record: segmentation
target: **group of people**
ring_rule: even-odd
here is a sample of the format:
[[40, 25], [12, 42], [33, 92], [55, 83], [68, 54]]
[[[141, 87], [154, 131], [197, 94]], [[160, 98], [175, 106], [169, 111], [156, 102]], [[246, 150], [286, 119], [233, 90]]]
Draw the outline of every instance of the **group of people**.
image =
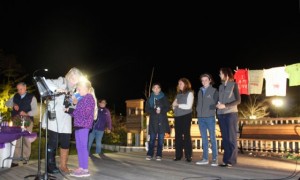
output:
[[[48, 134], [47, 149], [47, 172], [55, 174], [61, 172], [66, 173], [70, 173], [71, 176], [80, 177], [85, 177], [90, 176], [88, 168], [88, 160], [94, 140], [96, 141], [96, 153], [100, 155], [101, 153], [101, 142], [105, 130], [111, 131], [111, 115], [109, 110], [106, 106], [106, 100], [104, 99], [97, 101], [94, 89], [90, 81], [85, 78], [80, 70], [76, 68], [71, 68], [65, 76], [54, 79], [46, 79], [46, 83], [48, 87], [54, 94], [51, 98], [47, 98], [47, 107], [42, 119], [42, 127], [47, 129]], [[28, 117], [30, 120], [30, 124], [26, 128], [27, 131], [32, 132], [33, 122], [33, 118], [38, 112], [36, 97], [31, 93], [27, 92], [26, 84], [21, 82], [16, 85], [18, 93], [6, 103], [7, 106], [12, 108], [11, 117], [20, 116]], [[67, 165], [72, 131], [72, 126], [75, 130], [76, 147], [78, 156], [78, 168], [74, 170], [70, 170]], [[21, 157], [21, 141], [18, 139], [16, 146], [12, 166], [17, 166], [18, 161], [17, 157]], [[25, 137], [23, 144], [23, 157], [29, 159], [31, 152], [31, 142], [27, 142]], [[66, 106], [66, 98], [68, 94], [72, 94], [70, 106]], [[59, 156], [60, 160], [58, 169], [55, 156], [59, 147]]]
[[[97, 100], [91, 82], [85, 79], [81, 71], [76, 68], [72, 68], [64, 77], [60, 77], [56, 79], [46, 79], [46, 83], [51, 91], [57, 93], [53, 98], [47, 98], [47, 111], [43, 114], [42, 128], [48, 128], [47, 159], [47, 171], [50, 173], [58, 173], [61, 171], [76, 177], [83, 177], [90, 176], [88, 168], [88, 159], [94, 141], [96, 138], [96, 154], [101, 155], [101, 142], [105, 130], [110, 131], [112, 127], [111, 122], [111, 115], [109, 110], [106, 106], [106, 99]], [[237, 84], [234, 80], [233, 73], [230, 68], [221, 68], [219, 74], [222, 82], [218, 89], [212, 86], [214, 82], [211, 74], [205, 73], [200, 76], [201, 87], [198, 91], [196, 109], [199, 127], [202, 139], [202, 146], [203, 150], [202, 159], [196, 162], [197, 165], [209, 164], [209, 157], [208, 148], [209, 144], [208, 133], [212, 150], [211, 166], [218, 166], [226, 167], [231, 166], [237, 163], [237, 140], [238, 106], [241, 100]], [[175, 139], [175, 154], [174, 161], [179, 161], [184, 157], [187, 162], [192, 162], [192, 144], [190, 132], [191, 126], [193, 107], [195, 96], [190, 81], [186, 78], [180, 78], [178, 81], [176, 97], [171, 105], [166, 95], [162, 92], [160, 83], [153, 83], [152, 88], [152, 92], [145, 104], [145, 111], [150, 115], [149, 128], [148, 132], [150, 137], [146, 160], [150, 160], [155, 157], [157, 161], [162, 161], [162, 152], [165, 134], [170, 132], [170, 127], [168, 121], [167, 112], [173, 109], [174, 113]], [[38, 113], [37, 106], [37, 98], [31, 93], [27, 92], [26, 84], [21, 82], [16, 85], [18, 91], [7, 105], [12, 108], [12, 116], [23, 116], [28, 118], [30, 122], [27, 128], [28, 131], [32, 132], [33, 122], [33, 117]], [[76, 147], [78, 155], [78, 168], [74, 170], [70, 171], [67, 166], [72, 130], [72, 126], [75, 130]], [[215, 131], [216, 123], [216, 117], [217, 117], [222, 136], [222, 147], [224, 150], [223, 163], [218, 164], [218, 150]], [[31, 142], [27, 142], [26, 139], [23, 143], [23, 156], [29, 158], [31, 151]], [[20, 157], [22, 152], [20, 150], [21, 145], [18, 139], [16, 146], [14, 157]], [[73, 95], [71, 101], [72, 106], [66, 106], [64, 102], [68, 93]], [[60, 167], [57, 167], [55, 157], [59, 146]], [[157, 144], [156, 155], [154, 150], [157, 138]], [[73, 126], [71, 120], [74, 119]], [[16, 159], [13, 163], [15, 166]], [[51, 115], [54, 111], [55, 115]]]
[[[237, 146], [238, 120], [238, 110], [237, 106], [240, 104], [241, 100], [237, 84], [234, 80], [234, 75], [231, 69], [226, 67], [220, 69], [219, 75], [222, 82], [218, 88], [213, 87], [214, 82], [212, 76], [207, 73], [200, 75], [201, 87], [198, 92], [197, 97], [196, 109], [199, 127], [202, 139], [202, 145], [203, 151], [201, 160], [196, 162], [197, 165], [202, 165], [209, 164], [210, 159], [208, 151], [209, 141], [210, 141], [212, 151], [211, 166], [229, 167], [237, 163], [237, 156], [238, 150]], [[191, 127], [194, 98], [195, 98], [190, 81], [186, 78], [180, 78], [178, 81], [176, 97], [172, 103], [172, 107], [174, 112], [175, 142], [175, 154], [174, 161], [180, 161], [183, 157], [183, 151], [186, 162], [192, 162], [192, 144], [190, 132]], [[157, 161], [162, 161], [162, 150], [164, 137], [166, 133], [170, 133], [170, 130], [168, 122], [167, 113], [171, 108], [167, 98], [161, 90], [161, 87], [159, 83], [154, 83], [152, 87], [152, 93], [146, 102], [145, 111], [150, 115], [149, 128], [148, 132], [150, 137], [149, 146], [147, 153], [146, 160], [150, 160], [155, 157]], [[215, 131], [216, 129], [216, 117], [217, 117], [221, 132], [222, 138], [222, 149], [224, 150], [223, 161], [222, 163], [218, 164], [218, 150]], [[154, 156], [155, 140], [157, 139], [157, 144], [156, 155]]]

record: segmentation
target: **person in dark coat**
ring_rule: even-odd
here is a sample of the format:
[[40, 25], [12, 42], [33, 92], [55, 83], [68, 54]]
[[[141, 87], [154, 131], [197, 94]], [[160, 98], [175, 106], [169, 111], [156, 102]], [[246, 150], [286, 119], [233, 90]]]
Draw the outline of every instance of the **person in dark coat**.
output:
[[146, 160], [150, 160], [153, 158], [154, 154], [154, 148], [156, 139], [157, 139], [157, 143], [156, 158], [157, 162], [162, 160], [162, 150], [164, 141], [165, 133], [170, 133], [170, 129], [168, 120], [167, 113], [170, 109], [170, 103], [167, 98], [161, 90], [161, 85], [158, 83], [154, 83], [152, 86], [152, 92], [150, 96], [147, 100], [145, 105], [145, 109], [146, 113], [148, 113], [150, 118], [149, 123], [148, 135], [150, 136], [149, 147], [147, 153], [147, 155]]
[[112, 128], [112, 122], [111, 115], [110, 111], [106, 106], [107, 103], [105, 99], [100, 99], [99, 101], [98, 116], [96, 122], [94, 122], [93, 128], [90, 132], [89, 134], [89, 138], [88, 145], [89, 153], [91, 156], [91, 150], [94, 139], [96, 142], [96, 154], [98, 154], [101, 158], [102, 148], [102, 140], [104, 132], [110, 133]]

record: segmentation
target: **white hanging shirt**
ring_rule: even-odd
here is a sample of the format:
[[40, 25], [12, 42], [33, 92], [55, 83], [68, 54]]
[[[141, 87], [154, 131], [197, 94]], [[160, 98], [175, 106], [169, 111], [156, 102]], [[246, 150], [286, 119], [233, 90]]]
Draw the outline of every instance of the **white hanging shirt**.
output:
[[288, 75], [285, 71], [285, 67], [284, 66], [282, 67], [278, 67], [267, 69], [264, 70], [264, 77], [266, 81], [266, 96], [286, 96], [286, 88]]

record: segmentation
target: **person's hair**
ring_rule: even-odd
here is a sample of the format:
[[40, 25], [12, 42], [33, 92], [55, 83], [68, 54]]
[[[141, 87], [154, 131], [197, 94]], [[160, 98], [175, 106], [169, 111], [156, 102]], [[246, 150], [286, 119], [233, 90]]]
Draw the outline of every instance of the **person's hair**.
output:
[[100, 99], [99, 98], [98, 103], [105, 102], [106, 105], [107, 103], [106, 99]]
[[152, 84], [152, 88], [157, 85], [158, 86], [160, 87], [158, 88], [161, 88], [161, 84], [157, 82], [156, 82]]
[[71, 75], [75, 75], [79, 77], [83, 76], [83, 74], [78, 68], [74, 67], [72, 68], [71, 68], [65, 76], [66, 79], [69, 80], [71, 76]]
[[93, 97], [95, 102], [94, 113], [94, 120], [96, 120], [98, 115], [98, 110], [97, 99], [95, 93], [95, 91], [93, 87], [91, 87], [90, 90], [90, 95], [91, 93]]
[[20, 85], [25, 86], [27, 86], [25, 82], [18, 82], [16, 86]]
[[178, 82], [181, 81], [183, 82], [185, 86], [184, 87], [182, 91], [179, 89], [179, 84], [177, 87], [177, 92], [180, 93], [185, 93], [189, 91], [192, 91], [192, 87], [190, 81], [186, 78], [180, 78], [178, 81]]
[[223, 76], [228, 77], [228, 81], [234, 81], [234, 77], [233, 72], [231, 69], [232, 68], [226, 67], [222, 67], [221, 69], [220, 67], [220, 71], [225, 75]]
[[97, 99], [96, 97], [94, 88], [92, 86], [91, 82], [88, 80], [83, 80], [79, 81], [77, 85], [80, 86], [82, 85], [88, 88], [88, 93], [92, 95], [95, 102], [94, 113], [94, 120], [98, 119], [97, 118], [98, 112]]
[[208, 73], [203, 73], [205, 74], [201, 74], [199, 80], [200, 78], [200, 82], [202, 78], [205, 77], [206, 77], [210, 80], [210, 84], [213, 85], [214, 83], [214, 81], [212, 75]]

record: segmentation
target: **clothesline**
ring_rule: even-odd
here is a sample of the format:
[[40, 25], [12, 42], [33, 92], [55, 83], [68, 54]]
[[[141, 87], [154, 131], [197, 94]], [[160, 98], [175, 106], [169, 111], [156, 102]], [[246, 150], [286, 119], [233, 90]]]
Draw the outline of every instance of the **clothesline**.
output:
[[287, 79], [289, 79], [289, 86], [300, 86], [300, 63], [293, 63], [295, 64], [280, 66], [282, 67], [275, 67], [267, 69], [255, 70], [251, 70], [246, 68], [240, 69], [236, 65], [235, 75], [234, 73], [234, 78], [238, 85], [240, 94], [244, 94], [248, 95], [253, 94], [262, 94], [263, 83], [265, 79], [266, 85], [265, 90], [266, 96], [286, 96]]

